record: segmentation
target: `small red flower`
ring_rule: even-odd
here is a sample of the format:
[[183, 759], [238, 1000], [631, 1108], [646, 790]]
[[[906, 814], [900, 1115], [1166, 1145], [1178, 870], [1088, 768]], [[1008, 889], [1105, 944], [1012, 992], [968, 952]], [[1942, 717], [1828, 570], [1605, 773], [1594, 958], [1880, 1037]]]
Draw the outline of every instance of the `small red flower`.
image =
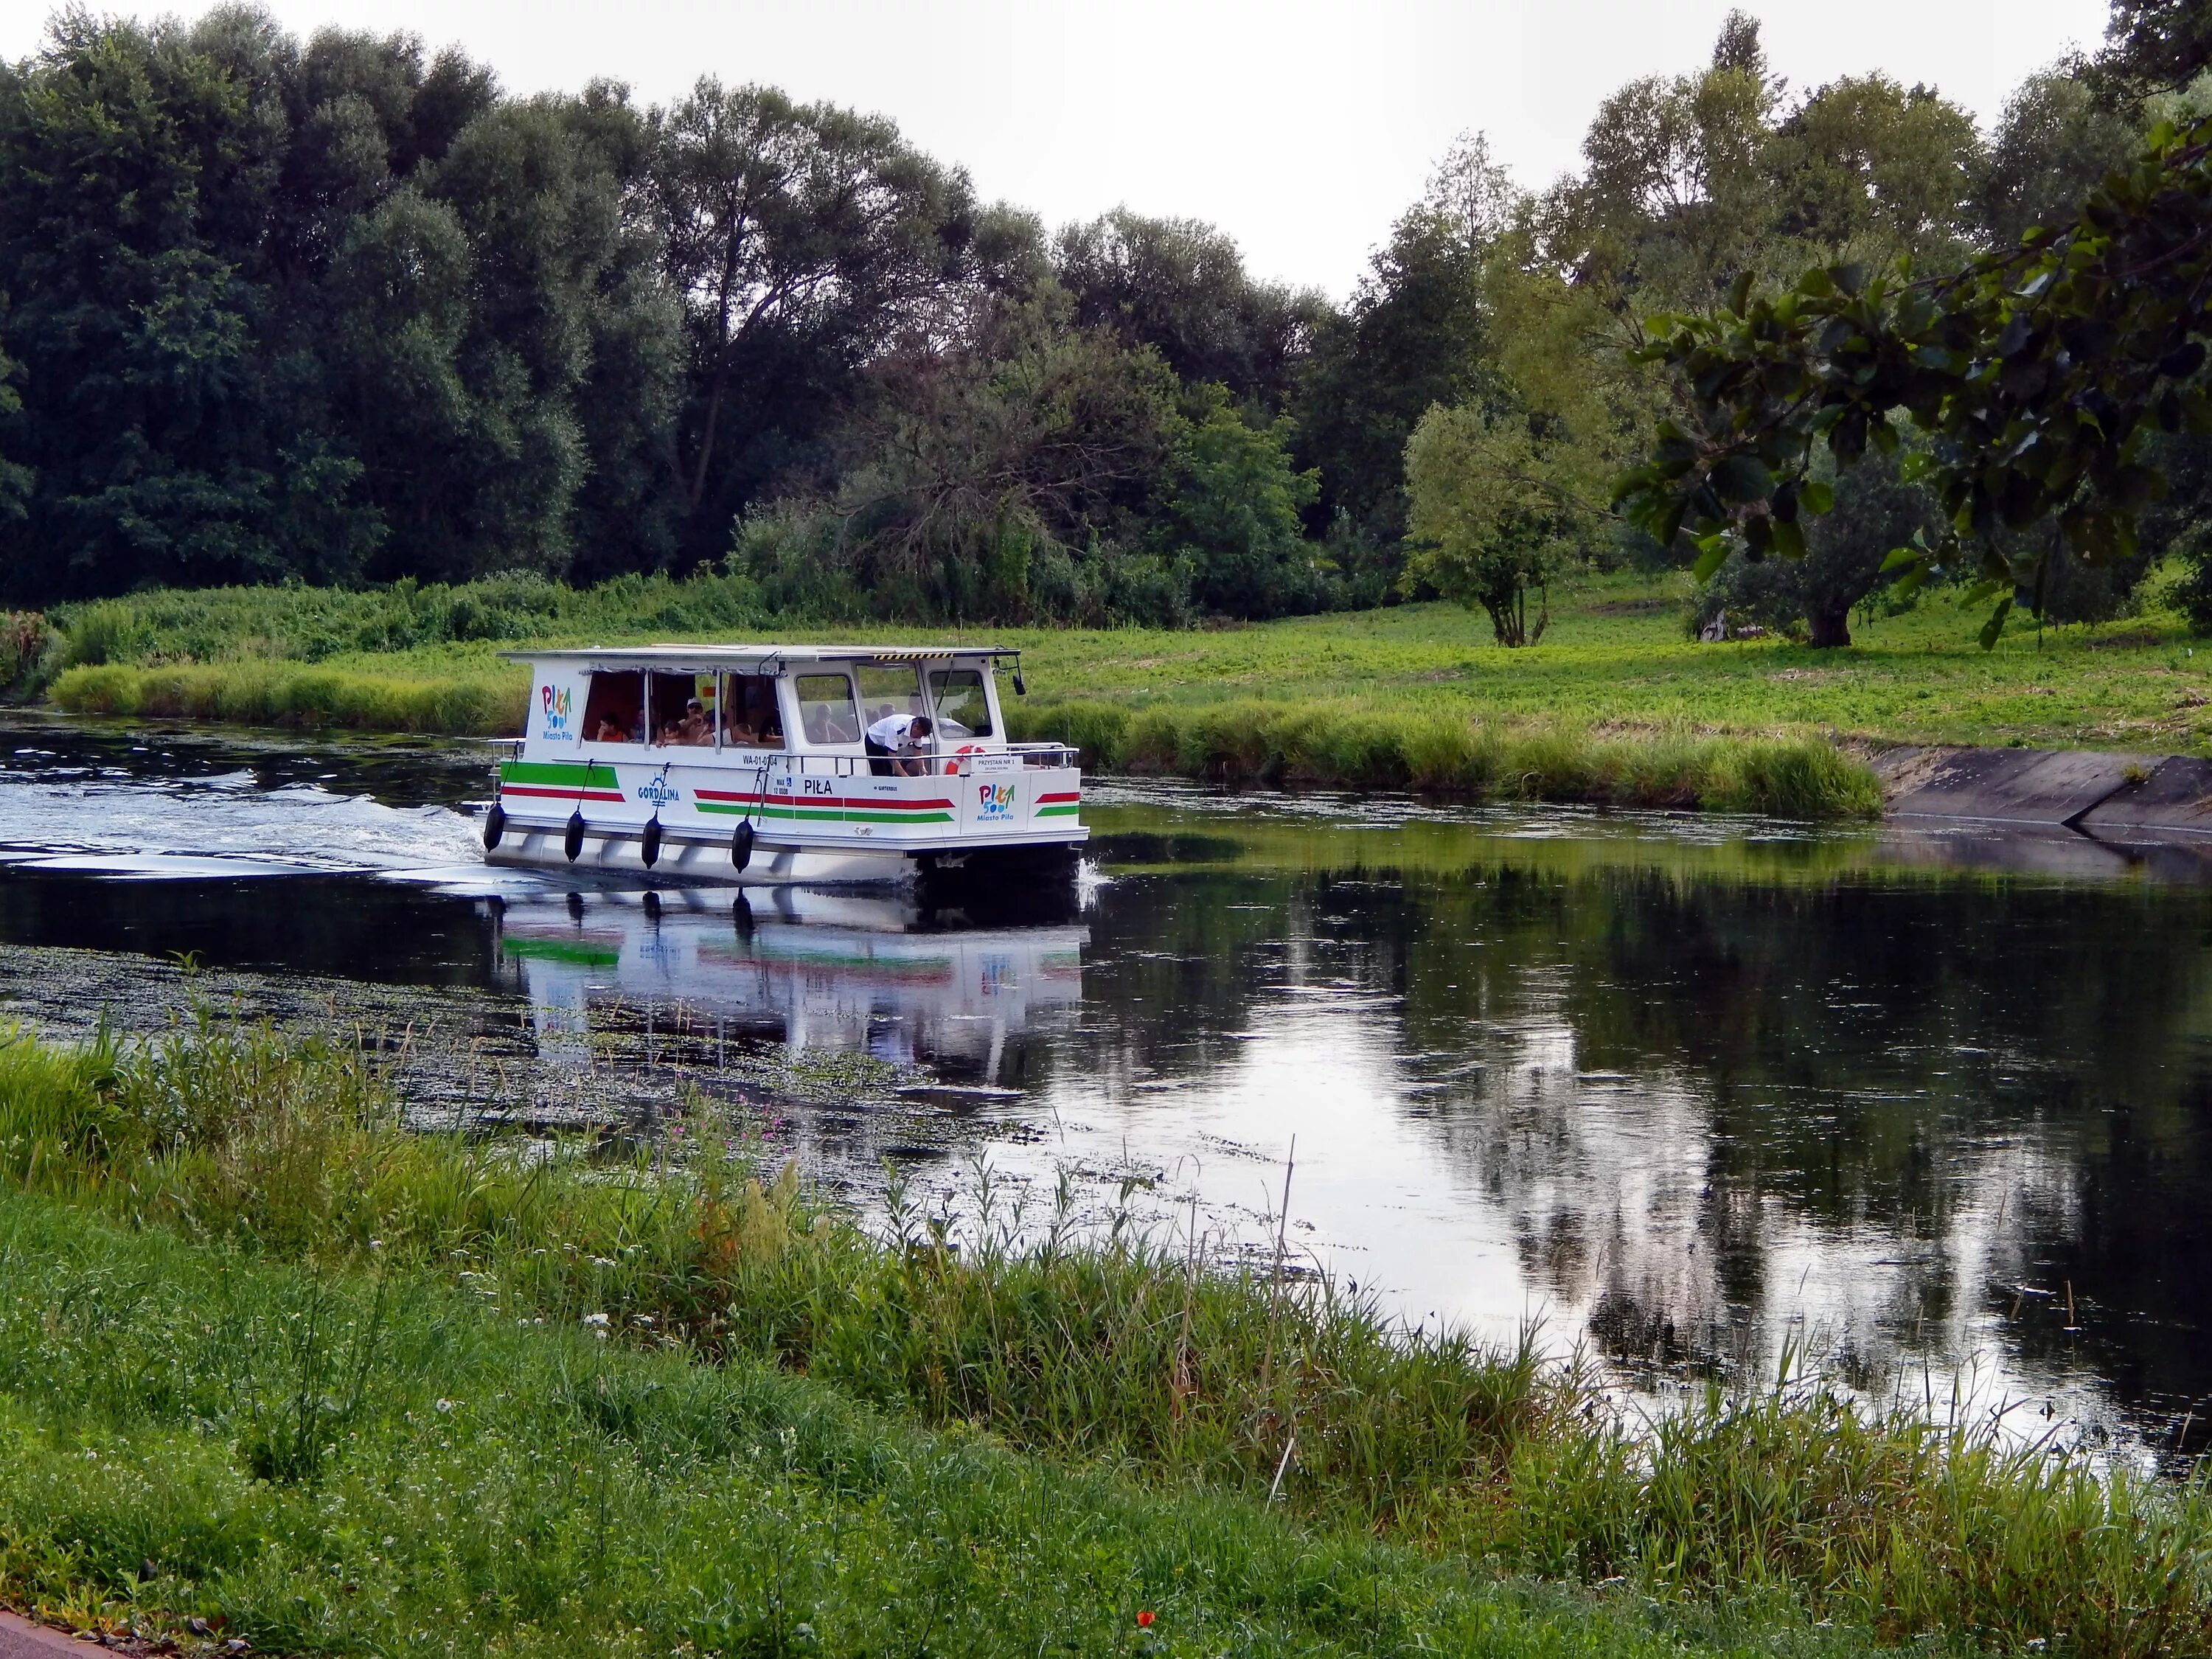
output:
[[1150, 1628], [1155, 1621], [1155, 1613], [1150, 1610], [1140, 1610], [1136, 1615], [1136, 1622], [1139, 1628]]

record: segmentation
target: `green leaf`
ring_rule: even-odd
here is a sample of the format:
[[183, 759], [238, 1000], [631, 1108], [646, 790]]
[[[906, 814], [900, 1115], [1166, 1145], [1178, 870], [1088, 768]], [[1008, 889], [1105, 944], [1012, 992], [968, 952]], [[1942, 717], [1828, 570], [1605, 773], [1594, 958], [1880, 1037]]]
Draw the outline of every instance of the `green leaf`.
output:
[[1881, 573], [1921, 564], [1924, 556], [1923, 550], [1908, 545], [1893, 548], [1886, 556], [1881, 567]]
[[1773, 550], [1784, 556], [1793, 559], [1802, 559], [1806, 556], [1807, 547], [1802, 526], [1794, 521], [1777, 520], [1771, 521], [1771, 540]]
[[1769, 469], [1755, 456], [1740, 453], [1727, 456], [1711, 470], [1708, 481], [1724, 501], [1749, 502], [1765, 501], [1774, 490], [1774, 479]]
[[1986, 651], [1993, 649], [2002, 634], [2006, 621], [2014, 606], [2014, 599], [2008, 595], [2000, 601], [1979, 632], [1978, 640], [1981, 648]]
[[1729, 548], [1724, 533], [1716, 532], [1698, 539], [1697, 544], [1700, 550], [1699, 556], [1692, 566], [1692, 577], [1700, 583], [1709, 580], [1728, 556]]
[[1799, 501], [1805, 510], [1816, 515], [1825, 514], [1833, 509], [1834, 495], [1832, 488], [1827, 482], [1809, 478], [1800, 488]]
[[1826, 271], [1814, 267], [1804, 272], [1796, 283], [1796, 292], [1813, 298], [1825, 298], [1832, 295], [1836, 290], [1832, 281]]
[[1753, 271], [1747, 269], [1739, 272], [1729, 289], [1729, 310], [1738, 317], [1745, 316], [1754, 279]]

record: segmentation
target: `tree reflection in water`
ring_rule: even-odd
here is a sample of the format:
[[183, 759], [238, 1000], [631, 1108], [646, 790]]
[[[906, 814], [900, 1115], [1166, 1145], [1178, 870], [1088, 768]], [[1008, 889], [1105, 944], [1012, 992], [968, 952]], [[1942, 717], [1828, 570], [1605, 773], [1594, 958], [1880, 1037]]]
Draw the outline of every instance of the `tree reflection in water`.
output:
[[[1480, 1285], [1453, 1310], [1509, 1322], [1536, 1305], [1621, 1363], [1729, 1369], [1771, 1364], [1786, 1338], [1869, 1390], [1942, 1389], [1920, 1361], [1977, 1356], [1995, 1393], [2069, 1391], [2087, 1382], [2128, 1413], [2166, 1422], [2212, 1391], [2212, 1283], [2199, 1217], [2212, 1193], [2203, 1038], [2209, 1029], [2206, 895], [2197, 888], [1925, 872], [1856, 859], [1838, 869], [1730, 869], [1722, 858], [1576, 860], [1489, 842], [1456, 867], [1267, 868], [1267, 859], [1153, 872], [1116, 884], [1092, 915], [1081, 1028], [1060, 1040], [1060, 1075], [1083, 1074], [1092, 1102], [1179, 1079], [1201, 1100], [1267, 1043], [1352, 1002], [1388, 1065], [1358, 1094], [1318, 1074], [1347, 1115], [1384, 1103], [1418, 1134], [1462, 1209], [1484, 1212], [1510, 1243], [1514, 1275]], [[1452, 1244], [1428, 1218], [1375, 1213], [1370, 1225], [1403, 1235], [1386, 1245], [1330, 1215], [1328, 1230], [1385, 1280]]]

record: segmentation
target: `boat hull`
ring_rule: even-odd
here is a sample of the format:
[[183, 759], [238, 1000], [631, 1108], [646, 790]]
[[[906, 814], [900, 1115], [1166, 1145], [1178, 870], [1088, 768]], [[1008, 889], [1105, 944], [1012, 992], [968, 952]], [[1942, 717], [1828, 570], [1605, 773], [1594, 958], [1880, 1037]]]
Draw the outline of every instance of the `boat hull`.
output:
[[1065, 878], [1073, 876], [1086, 833], [979, 847], [919, 848], [811, 845], [757, 836], [744, 870], [734, 867], [730, 840], [665, 833], [653, 863], [646, 863], [644, 835], [635, 830], [586, 829], [574, 860], [568, 856], [565, 825], [520, 823], [508, 819], [498, 846], [486, 849], [491, 865], [672, 884], [729, 886], [823, 885], [932, 881]]

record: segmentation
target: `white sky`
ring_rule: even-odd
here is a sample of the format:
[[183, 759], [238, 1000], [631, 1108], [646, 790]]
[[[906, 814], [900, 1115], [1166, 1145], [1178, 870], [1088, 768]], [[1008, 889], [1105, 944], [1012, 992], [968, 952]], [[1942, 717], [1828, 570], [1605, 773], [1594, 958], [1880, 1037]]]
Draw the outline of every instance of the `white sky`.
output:
[[[1687, 70], [1704, 62], [1730, 0], [266, 0], [270, 11], [301, 34], [324, 25], [417, 32], [434, 46], [453, 41], [495, 69], [510, 92], [576, 88], [597, 75], [626, 80], [642, 102], [669, 100], [708, 73], [890, 114], [921, 148], [969, 170], [981, 192], [1041, 211], [1049, 227], [1115, 207], [1209, 219], [1237, 238], [1255, 273], [1344, 295], [1455, 134], [1479, 128], [1524, 185], [1540, 186], [1577, 164], [1581, 137], [1601, 97], [1638, 74]], [[2094, 46], [2106, 15], [2102, 0], [1743, 0], [1760, 17], [1771, 64], [1796, 88], [1871, 70], [1935, 86], [1990, 123], [2019, 80], [2072, 45]], [[38, 48], [51, 0], [0, 0], [0, 56], [17, 59]], [[210, 0], [95, 1], [94, 9], [198, 15]]]

